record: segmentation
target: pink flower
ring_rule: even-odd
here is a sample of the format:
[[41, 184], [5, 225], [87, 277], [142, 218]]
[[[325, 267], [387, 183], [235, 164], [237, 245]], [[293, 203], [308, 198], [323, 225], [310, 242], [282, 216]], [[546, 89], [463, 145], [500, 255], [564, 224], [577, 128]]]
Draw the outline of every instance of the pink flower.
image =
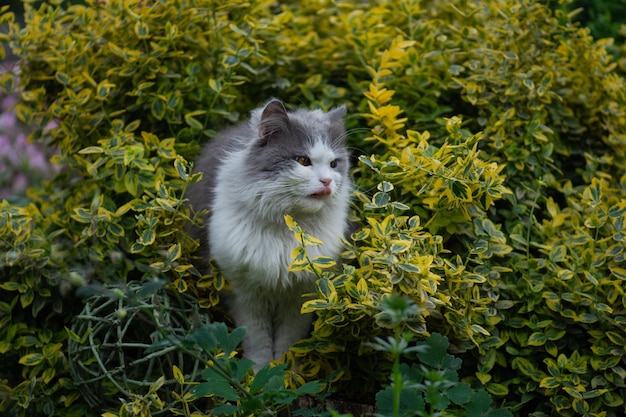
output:
[[17, 102], [17, 98], [12, 95], [7, 95], [1, 99], [0, 104], [0, 108], [6, 110], [12, 109], [16, 104]]
[[0, 113], [0, 131], [4, 131], [8, 130], [13, 129], [16, 127], [17, 122], [15, 114], [11, 112], [2, 112], [4, 113]]
[[0, 156], [5, 156], [7, 152], [11, 145], [11, 141], [9, 137], [5, 134], [6, 135], [0, 135]]
[[17, 149], [24, 149], [28, 147], [28, 145], [27, 136], [23, 133], [19, 132], [16, 136], [14, 144]]

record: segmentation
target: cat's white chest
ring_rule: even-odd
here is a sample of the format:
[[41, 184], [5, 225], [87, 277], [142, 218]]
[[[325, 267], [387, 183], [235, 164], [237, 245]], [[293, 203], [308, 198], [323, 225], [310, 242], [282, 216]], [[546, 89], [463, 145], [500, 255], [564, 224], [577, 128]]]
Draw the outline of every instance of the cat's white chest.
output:
[[227, 210], [221, 210], [216, 205], [210, 226], [210, 234], [212, 254], [225, 275], [235, 286], [253, 288], [258, 286], [269, 289], [282, 288], [288, 288], [293, 279], [288, 272], [288, 266], [291, 261], [291, 253], [297, 242], [289, 233], [288, 229], [279, 225], [261, 225], [250, 222], [250, 218], [242, 212], [234, 212]]

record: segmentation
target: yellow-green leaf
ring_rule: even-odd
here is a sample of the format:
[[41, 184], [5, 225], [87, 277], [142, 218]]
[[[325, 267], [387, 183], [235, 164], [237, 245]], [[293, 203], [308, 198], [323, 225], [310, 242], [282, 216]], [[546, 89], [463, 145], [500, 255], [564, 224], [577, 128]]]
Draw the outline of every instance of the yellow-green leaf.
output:
[[497, 383], [487, 383], [485, 386], [486, 389], [490, 394], [501, 397], [507, 395], [509, 392], [508, 388], [505, 385]]
[[180, 369], [175, 365], [173, 365], [173, 375], [175, 380], [181, 385], [183, 385], [185, 382], [184, 376]]
[[41, 353], [31, 353], [23, 356], [19, 359], [19, 363], [26, 366], [34, 366], [39, 364], [43, 361], [44, 357]]
[[137, 36], [142, 39], [150, 37], [149, 36], [149, 27], [145, 22], [139, 21], [134, 25], [134, 30]]
[[314, 258], [313, 257], [312, 263], [321, 268], [328, 268], [332, 267], [336, 264], [335, 260], [329, 257], [325, 256], [318, 256]]
[[544, 345], [546, 341], [546, 337], [544, 333], [540, 332], [535, 332], [530, 335], [528, 340], [527, 343], [529, 346], [540, 346]]
[[554, 389], [558, 388], [561, 384], [560, 383], [556, 378], [552, 377], [546, 377], [541, 380], [540, 385], [543, 388]]
[[609, 269], [614, 276], [619, 279], [622, 280], [626, 281], [626, 269], [624, 268], [614, 266], [610, 266]]

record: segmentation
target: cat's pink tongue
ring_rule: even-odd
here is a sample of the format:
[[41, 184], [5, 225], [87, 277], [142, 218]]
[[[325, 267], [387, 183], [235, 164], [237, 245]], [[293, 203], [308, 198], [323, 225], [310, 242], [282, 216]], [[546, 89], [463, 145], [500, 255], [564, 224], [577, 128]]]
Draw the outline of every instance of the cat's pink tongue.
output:
[[332, 191], [330, 187], [329, 186], [325, 186], [319, 190], [315, 193], [311, 195], [311, 197], [316, 198], [320, 198], [331, 195], [332, 193]]

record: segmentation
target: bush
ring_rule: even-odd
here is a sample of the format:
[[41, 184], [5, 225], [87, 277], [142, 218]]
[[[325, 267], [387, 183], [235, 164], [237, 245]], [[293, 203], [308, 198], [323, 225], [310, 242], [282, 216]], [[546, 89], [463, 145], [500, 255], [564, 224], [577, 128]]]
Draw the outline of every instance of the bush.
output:
[[[110, 284], [164, 279], [170, 288], [194, 296], [209, 315], [218, 305], [222, 276], [201, 276], [192, 265], [196, 244], [183, 230], [190, 217], [184, 203], [186, 186], [195, 180], [190, 165], [201, 144], [269, 96], [324, 109], [340, 104], [349, 105], [350, 143], [361, 155], [353, 170], [357, 186], [353, 215], [363, 225], [346, 243], [343, 262], [336, 271], [320, 260], [296, 259], [291, 268], [309, 268], [319, 276], [317, 297], [303, 308], [318, 314], [311, 337], [296, 344], [285, 360], [300, 357], [300, 372], [289, 379], [294, 388], [312, 379], [324, 381], [341, 392], [369, 396], [385, 385], [394, 361], [370, 343], [394, 334], [381, 303], [391, 293], [405, 294], [419, 307], [402, 329], [423, 338], [436, 331], [450, 340], [449, 350], [463, 360], [459, 379], [482, 387], [501, 405], [511, 405], [516, 415], [621, 415], [625, 398], [624, 225], [626, 218], [626, 99], [623, 80], [607, 48], [611, 41], [595, 40], [564, 13], [529, 0], [419, 2], [281, 2], [261, 0], [239, 4], [201, 0], [152, 2], [112, 0], [65, 7], [44, 4], [36, 10], [27, 5], [25, 27], [12, 23], [2, 39], [19, 59], [20, 73], [0, 75], [1, 87], [22, 94], [15, 111], [23, 122], [36, 128], [29, 139], [58, 147], [54, 162], [63, 168], [54, 179], [30, 190], [28, 204], [0, 203], [0, 268], [2, 276], [0, 351], [12, 360], [2, 362], [2, 409], [23, 414], [69, 415], [94, 413], [80, 399], [69, 375], [65, 351], [69, 334], [64, 328], [79, 311], [72, 288], [85, 283]], [[304, 231], [287, 221], [302, 245], [301, 253], [306, 253]], [[13, 15], [5, 13], [0, 23], [10, 23]]]

